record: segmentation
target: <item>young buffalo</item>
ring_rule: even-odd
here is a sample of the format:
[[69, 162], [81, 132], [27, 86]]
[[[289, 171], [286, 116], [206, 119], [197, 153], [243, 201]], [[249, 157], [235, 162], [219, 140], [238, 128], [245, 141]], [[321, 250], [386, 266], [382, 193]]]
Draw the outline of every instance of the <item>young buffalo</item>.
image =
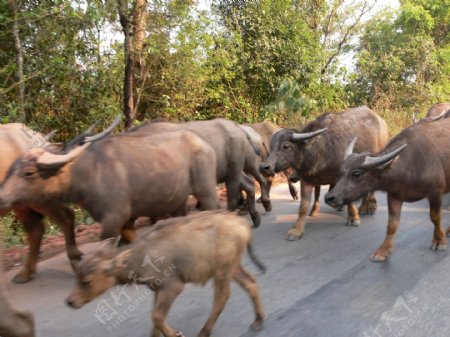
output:
[[183, 336], [181, 332], [175, 330], [167, 324], [166, 317], [173, 302], [182, 291], [186, 283], [204, 284], [213, 277], [215, 290], [213, 309], [207, 321], [198, 335], [200, 337], [210, 336], [214, 325], [228, 299], [230, 292], [230, 284], [233, 279], [249, 293], [254, 306], [256, 318], [251, 328], [258, 331], [262, 328], [264, 315], [256, 279], [241, 266], [240, 261], [247, 247], [250, 257], [260, 270], [265, 269], [253, 254], [251, 247], [251, 225], [244, 219], [235, 215], [218, 211], [207, 211], [187, 216], [168, 219], [158, 222], [150, 232], [139, 240], [125, 247], [117, 248], [108, 243], [97, 252], [83, 260], [79, 266], [78, 281], [75, 289], [67, 299], [68, 306], [79, 308], [97, 297], [109, 288], [118, 284], [135, 283], [146, 285], [155, 291], [155, 302], [153, 307], [152, 318], [154, 324], [153, 337], [160, 336], [161, 331], [165, 337]]

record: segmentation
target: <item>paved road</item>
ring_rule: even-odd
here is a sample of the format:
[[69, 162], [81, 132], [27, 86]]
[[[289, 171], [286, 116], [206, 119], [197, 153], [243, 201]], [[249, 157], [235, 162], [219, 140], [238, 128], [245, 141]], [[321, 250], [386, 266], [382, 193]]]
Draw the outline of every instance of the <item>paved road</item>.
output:
[[[215, 328], [213, 336], [234, 337], [254, 336], [265, 337], [341, 337], [357, 336], [366, 337], [423, 336], [444, 337], [450, 336], [450, 258], [447, 252], [433, 252], [429, 250], [433, 227], [429, 221], [427, 203], [423, 201], [404, 205], [401, 224], [394, 253], [387, 263], [374, 263], [369, 260], [369, 255], [382, 242], [386, 228], [386, 199], [384, 194], [378, 193], [379, 207], [377, 215], [363, 218], [360, 228], [344, 226], [345, 212], [337, 212], [322, 203], [321, 215], [309, 220], [304, 238], [296, 242], [283, 241], [282, 237], [295, 220], [299, 202], [289, 200], [287, 188], [282, 184], [271, 193], [274, 204], [272, 213], [263, 215], [261, 226], [254, 233], [256, 252], [269, 268], [266, 274], [258, 276], [265, 309], [268, 317], [263, 331], [256, 334], [247, 330], [254, 317], [249, 300], [239, 287], [233, 285], [231, 297]], [[64, 301], [73, 286], [74, 279], [65, 256], [61, 255], [40, 263], [37, 278], [29, 284], [9, 286], [18, 306], [32, 310], [35, 314], [39, 337], [81, 336], [86, 337], [112, 336], [117, 337], [147, 337], [151, 328], [150, 313], [153, 298], [143, 286], [125, 288], [121, 294], [117, 288], [79, 310], [72, 310], [65, 306]], [[186, 337], [196, 336], [209, 313], [212, 301], [212, 288], [209, 283], [205, 288], [188, 286], [175, 303], [169, 315], [169, 324], [183, 331]], [[82, 247], [83, 252], [95, 251], [99, 244], [89, 244]], [[450, 224], [448, 211], [444, 211], [444, 224]], [[245, 265], [254, 273], [255, 269], [247, 259]], [[113, 294], [119, 299], [115, 303]], [[14, 274], [9, 272], [7, 278]], [[450, 203], [449, 198], [444, 206]]]

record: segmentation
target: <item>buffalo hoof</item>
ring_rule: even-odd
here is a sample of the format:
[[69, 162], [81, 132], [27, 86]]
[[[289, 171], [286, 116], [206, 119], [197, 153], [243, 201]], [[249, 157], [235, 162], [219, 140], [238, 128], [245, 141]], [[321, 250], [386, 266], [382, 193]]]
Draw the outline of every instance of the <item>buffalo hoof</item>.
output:
[[360, 225], [360, 220], [358, 219], [354, 220], [356, 219], [351, 219], [347, 220], [346, 226], [350, 226], [359, 227]]
[[442, 251], [448, 250], [447, 249], [448, 244], [444, 243], [445, 244], [433, 243], [431, 247], [431, 250]]
[[320, 208], [313, 208], [310, 213], [309, 216], [314, 217], [318, 215], [320, 211]]
[[262, 330], [263, 328], [263, 322], [261, 321], [256, 321], [250, 325], [250, 329], [253, 331], [257, 332]]
[[265, 200], [267, 201], [262, 201], [263, 206], [266, 212], [271, 212], [272, 208], [272, 205], [270, 200]]
[[289, 241], [294, 241], [298, 240], [303, 236], [303, 232], [300, 230], [293, 228], [294, 229], [290, 229], [285, 236], [285, 239]]
[[253, 227], [259, 227], [260, 223], [261, 223], [261, 219], [259, 214], [257, 211], [255, 214], [251, 214], [251, 218], [253, 223]]
[[336, 206], [336, 211], [341, 212], [344, 210], [343, 206], [338, 206], [337, 208]]
[[389, 256], [383, 255], [382, 255], [378, 252], [376, 252], [370, 257], [371, 261], [376, 262], [383, 262], [387, 261], [388, 257]]
[[373, 215], [375, 214], [375, 210], [371, 209], [359, 209], [359, 214], [362, 215]]
[[25, 270], [23, 270], [21, 271], [13, 277], [12, 281], [17, 284], [26, 283], [32, 280], [33, 279], [32, 274]]
[[261, 197], [257, 199], [256, 202], [257, 203], [262, 203]]
[[185, 337], [181, 331], [177, 330], [175, 332], [175, 336], [178, 337]]

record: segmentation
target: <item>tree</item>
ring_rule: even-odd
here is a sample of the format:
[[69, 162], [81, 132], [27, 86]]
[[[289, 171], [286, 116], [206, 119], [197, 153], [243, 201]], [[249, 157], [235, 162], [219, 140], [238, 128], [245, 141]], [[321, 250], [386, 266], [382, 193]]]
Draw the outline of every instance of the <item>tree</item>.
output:
[[448, 28], [443, 28], [442, 24], [444, 9], [447, 8], [446, 18], [448, 23], [448, 1], [437, 2], [433, 0], [409, 0], [402, 1], [399, 13], [384, 12], [369, 21], [360, 42], [357, 57], [357, 70], [349, 89], [355, 93], [356, 102], [365, 103], [379, 110], [392, 110], [425, 111], [433, 103], [447, 100], [450, 94], [450, 74], [449, 70], [450, 62], [449, 54], [450, 49], [449, 40], [442, 36], [448, 36]]

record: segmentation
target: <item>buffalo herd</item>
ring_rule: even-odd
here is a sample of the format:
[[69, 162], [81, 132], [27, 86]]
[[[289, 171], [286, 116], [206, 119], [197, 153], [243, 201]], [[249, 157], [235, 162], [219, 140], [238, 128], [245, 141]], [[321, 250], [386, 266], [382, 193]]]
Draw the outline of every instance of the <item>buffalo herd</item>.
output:
[[[37, 259], [44, 230], [43, 218], [48, 217], [59, 225], [65, 237], [67, 254], [77, 279], [76, 287], [66, 300], [70, 307], [79, 308], [115, 285], [133, 282], [146, 285], [155, 292], [155, 302], [152, 313], [153, 329], [152, 336], [184, 336], [168, 325], [166, 318], [172, 303], [187, 283], [205, 284], [211, 278], [214, 285], [214, 304], [210, 315], [198, 336], [210, 336], [214, 325], [228, 299], [231, 281], [236, 281], [248, 294], [254, 306], [255, 320], [251, 326], [255, 331], [262, 328], [265, 315], [262, 307], [256, 278], [243, 268], [240, 261], [245, 251], [262, 272], [266, 268], [256, 257], [252, 244], [250, 223], [244, 218], [229, 212], [237, 210], [244, 191], [244, 208], [249, 214], [254, 228], [262, 222], [255, 203], [261, 202], [267, 212], [271, 211], [270, 189], [274, 175], [279, 172], [291, 177], [288, 181], [292, 198], [297, 199], [299, 194], [291, 181], [301, 180], [300, 205], [296, 222], [286, 234], [286, 240], [300, 239], [304, 233], [308, 215], [316, 215], [319, 209], [318, 199], [321, 185], [330, 185], [324, 202], [337, 209], [347, 206], [347, 225], [356, 226], [360, 224], [360, 214], [374, 214], [377, 207], [374, 191], [387, 191], [388, 217], [386, 239], [370, 258], [375, 261], [387, 261], [393, 249], [395, 234], [399, 226], [402, 203], [428, 199], [430, 207], [430, 218], [435, 227], [431, 249], [444, 251], [448, 244], [441, 220], [442, 196], [450, 190], [450, 147], [450, 103], [439, 103], [432, 106], [424, 119], [417, 121], [390, 139], [387, 124], [378, 114], [365, 106], [348, 109], [339, 113], [326, 113], [300, 128], [281, 128], [270, 122], [242, 124], [223, 119], [183, 122], [153, 121], [114, 135], [109, 135], [120, 121], [120, 117], [102, 132], [94, 134], [95, 125], [67, 143], [51, 143], [52, 134], [42, 135], [19, 123], [0, 125], [0, 136], [2, 159], [0, 166], [0, 208], [2, 216], [12, 209], [23, 224], [30, 247], [25, 265], [12, 280], [17, 283], [29, 282], [35, 275]], [[104, 241], [98, 251], [83, 258], [76, 245], [74, 233], [74, 214], [68, 203], [78, 204], [103, 226], [101, 236]], [[34, 323], [32, 314], [13, 308], [3, 281], [0, 285], [0, 336], [34, 336]], [[155, 223], [146, 235], [140, 237], [135, 231], [134, 222], [139, 217], [148, 217]], [[218, 183], [225, 183], [227, 211], [221, 210], [216, 188]], [[157, 250], [164, 258], [164, 266], [157, 269], [147, 258]], [[187, 199], [194, 195], [200, 210], [187, 213]], [[256, 200], [255, 180], [260, 188], [261, 199]], [[354, 202], [360, 199], [361, 204], [358, 210]], [[313, 190], [316, 195], [310, 211]], [[164, 281], [158, 283], [152, 282], [156, 278]]]

